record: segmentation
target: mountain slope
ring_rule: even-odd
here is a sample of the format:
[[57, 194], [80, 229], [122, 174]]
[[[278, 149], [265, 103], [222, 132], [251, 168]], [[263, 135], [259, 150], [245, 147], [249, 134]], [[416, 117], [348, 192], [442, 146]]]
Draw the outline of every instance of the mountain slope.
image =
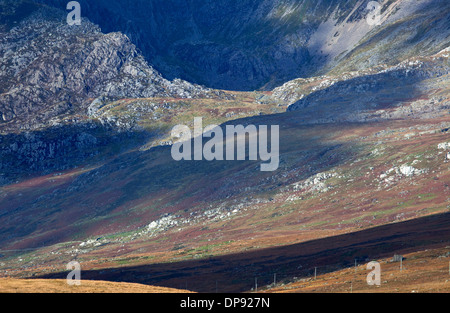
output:
[[[381, 63], [393, 65], [413, 56], [434, 54], [448, 46], [450, 41], [449, 33], [450, 3], [445, 0], [409, 0], [381, 1], [382, 25], [370, 25], [367, 21], [369, 14], [368, 4], [371, 0], [256, 0], [234, 1], [223, 0], [205, 1], [147, 1], [143, 0], [133, 1], [109, 0], [90, 1], [80, 0], [84, 14], [107, 31], [121, 31], [129, 36], [143, 52], [146, 58], [168, 78], [178, 77], [214, 88], [238, 90], [270, 89], [294, 78], [322, 75], [330, 71], [338, 72], [367, 69]], [[67, 1], [59, 0], [40, 0], [64, 10]]]
[[[33, 248], [37, 251], [21, 252], [29, 260], [25, 263], [18, 262], [12, 253], [7, 266], [33, 266], [38, 262], [63, 262], [76, 254], [85, 262], [101, 259], [132, 259], [136, 253], [162, 261], [205, 256], [223, 251], [240, 251], [247, 248], [288, 242], [293, 235], [299, 241], [423, 216], [428, 214], [448, 211], [448, 183], [450, 174], [448, 164], [448, 114], [430, 119], [397, 119], [377, 122], [351, 123], [342, 122], [310, 125], [299, 122], [303, 112], [295, 111], [277, 115], [256, 117], [234, 122], [261, 125], [281, 125], [280, 169], [272, 173], [259, 172], [259, 162], [243, 161], [238, 162], [172, 161], [169, 147], [125, 154], [96, 169], [86, 168], [29, 180], [1, 188], [0, 205], [3, 209], [0, 217], [2, 245], [6, 250]], [[212, 246], [204, 252], [204, 245]]]
[[[421, 222], [418, 218], [435, 214], [433, 222], [449, 210], [450, 152], [449, 86], [448, 5], [439, 1], [388, 1], [384, 7], [388, 23], [371, 29], [364, 19], [365, 1], [245, 1], [237, 3], [187, 1], [177, 7], [170, 1], [111, 1], [83, 2], [83, 12], [103, 21], [102, 28], [122, 28], [126, 19], [128, 37], [119, 32], [105, 33], [85, 18], [80, 28], [66, 26], [63, 11], [23, 1], [7, 5], [1, 12], [1, 36], [0, 155], [0, 269], [12, 276], [29, 277], [38, 272], [61, 272], [68, 261], [75, 259], [96, 269], [117, 275], [117, 267], [158, 264], [179, 267], [193, 259], [208, 263], [210, 257], [281, 245], [293, 254], [289, 245], [404, 221], [412, 221], [405, 237]], [[176, 161], [172, 158], [170, 129], [178, 123], [193, 127], [193, 118], [203, 116], [205, 124], [236, 125], [280, 125], [280, 164], [275, 172], [260, 172], [261, 161]], [[289, 76], [298, 77], [301, 71], [325, 75], [298, 78], [268, 92], [240, 92], [209, 89], [177, 79], [170, 82], [155, 71], [138, 51], [134, 42], [145, 50], [146, 58], [170, 67], [173, 72], [244, 89], [270, 79], [273, 83]], [[293, 59], [282, 57], [275, 67], [271, 56], [293, 33], [303, 38], [292, 46]], [[427, 24], [426, 13], [436, 17], [429, 28], [419, 28]], [[181, 23], [190, 16], [190, 22], [181, 26], [195, 37], [180, 32]], [[227, 268], [239, 278], [241, 267]], [[229, 51], [238, 67], [230, 66]], [[138, 28], [148, 21], [153, 29]], [[302, 24], [295, 19], [301, 13]], [[389, 239], [381, 242], [389, 248]], [[150, 5], [152, 17], [146, 13]]]

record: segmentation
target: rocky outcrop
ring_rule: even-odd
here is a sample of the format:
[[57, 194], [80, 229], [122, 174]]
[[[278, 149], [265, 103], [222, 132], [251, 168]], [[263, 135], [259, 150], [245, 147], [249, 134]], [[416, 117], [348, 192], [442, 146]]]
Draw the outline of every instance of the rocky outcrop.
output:
[[37, 173], [44, 174], [70, 169], [86, 163], [100, 161], [107, 157], [111, 157], [117, 153], [141, 144], [148, 135], [141, 132], [122, 132], [111, 125], [105, 125], [93, 121], [80, 123], [76, 125], [62, 125], [51, 127], [38, 131], [4, 135], [0, 136], [0, 186], [26, 176], [32, 176]]
[[93, 99], [104, 96], [111, 98], [126, 98], [165, 97], [188, 98], [198, 97], [207, 93], [207, 89], [179, 80], [169, 81], [165, 79], [145, 61], [128, 37], [120, 33], [103, 34], [98, 27], [84, 18], [81, 26], [69, 26], [66, 22], [66, 16], [63, 11], [37, 6], [25, 19], [21, 16], [23, 8], [19, 6], [7, 13], [10, 19], [14, 21], [12, 29], [4, 28], [0, 35], [0, 116], [0, 129], [30, 130], [48, 125], [49, 121], [56, 116], [76, 113], [85, 114]]

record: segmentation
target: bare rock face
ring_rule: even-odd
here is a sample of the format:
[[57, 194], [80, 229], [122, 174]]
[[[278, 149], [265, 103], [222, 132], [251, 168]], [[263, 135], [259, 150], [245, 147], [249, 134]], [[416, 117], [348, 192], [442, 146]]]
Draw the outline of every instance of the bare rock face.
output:
[[197, 97], [206, 93], [207, 89], [179, 80], [171, 82], [165, 79], [144, 60], [126, 35], [118, 33], [103, 34], [98, 27], [87, 20], [83, 19], [81, 26], [69, 26], [66, 22], [65, 12], [35, 5], [27, 18], [19, 15], [23, 13], [23, 7], [16, 7], [8, 12], [10, 19], [14, 21], [11, 27], [1, 27], [0, 42], [0, 128], [19, 129], [33, 129], [46, 125], [51, 118], [68, 113], [87, 113], [88, 106], [96, 98], [103, 96], [114, 98], [168, 97], [187, 98]]

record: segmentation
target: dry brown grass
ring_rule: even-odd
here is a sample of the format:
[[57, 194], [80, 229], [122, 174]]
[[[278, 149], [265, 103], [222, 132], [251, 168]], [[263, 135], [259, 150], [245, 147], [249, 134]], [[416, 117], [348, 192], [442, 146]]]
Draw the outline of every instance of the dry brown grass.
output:
[[81, 286], [71, 286], [67, 284], [66, 280], [26, 279], [13, 279], [7, 278], [5, 279], [0, 279], [0, 293], [183, 293], [191, 291], [145, 285], [133, 283], [121, 283], [101, 281], [81, 281]]
[[391, 259], [385, 259], [379, 260], [381, 267], [381, 286], [369, 286], [365, 280], [370, 271], [366, 269], [365, 264], [361, 265], [356, 268], [349, 268], [317, 276], [317, 280], [312, 277], [297, 282], [284, 285], [280, 285], [266, 290], [266, 292], [281, 293], [390, 293], [450, 293], [450, 261], [448, 256], [449, 248], [442, 249], [432, 249], [404, 255], [405, 259], [403, 262], [402, 270], [400, 270], [400, 262], [391, 262]]

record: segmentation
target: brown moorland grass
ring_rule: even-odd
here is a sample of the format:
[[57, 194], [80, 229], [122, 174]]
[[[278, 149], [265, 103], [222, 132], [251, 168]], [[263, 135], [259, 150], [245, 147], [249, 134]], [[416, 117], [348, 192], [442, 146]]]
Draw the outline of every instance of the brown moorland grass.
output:
[[321, 269], [319, 267], [316, 279], [311, 277], [287, 284], [281, 284], [267, 288], [264, 292], [275, 293], [450, 293], [450, 274], [449, 247], [439, 249], [433, 249], [420, 251], [403, 255], [404, 259], [401, 265], [399, 261], [393, 263], [392, 258], [384, 258], [379, 260], [381, 271], [381, 284], [372, 286], [368, 285], [366, 280], [368, 275], [371, 271], [366, 268], [367, 262], [356, 267], [351, 267], [336, 271], [324, 274], [320, 273]]
[[[258, 278], [258, 284], [261, 288], [272, 284], [274, 273], [276, 273], [278, 282], [295, 280], [295, 277], [308, 280], [314, 273], [314, 268], [318, 267], [318, 275], [352, 268], [356, 258], [361, 265], [373, 260], [391, 259], [394, 254], [407, 255], [404, 266], [424, 279], [435, 268], [440, 282], [450, 279], [449, 264], [450, 213], [444, 213], [376, 227], [351, 233], [327, 237], [289, 245], [258, 249], [237, 253], [171, 262], [155, 263], [143, 265], [130, 265], [98, 269], [90, 269], [83, 267], [82, 277], [89, 280], [116, 281], [124, 281], [175, 288], [183, 288], [199, 292], [249, 292], [254, 286], [255, 278]], [[430, 264], [436, 262], [429, 270], [420, 269], [418, 265], [426, 263], [411, 266], [409, 254], [425, 250], [434, 250], [438, 251], [424, 260]], [[66, 278], [67, 272], [48, 272], [34, 277], [53, 279]], [[348, 282], [347, 288], [352, 281], [348, 279], [338, 279], [343, 283]], [[365, 284], [365, 277], [361, 277], [360, 281]], [[369, 271], [361, 271], [366, 277]], [[433, 282], [434, 278], [426, 281]], [[311, 292], [317, 291], [312, 288]]]
[[69, 286], [65, 280], [61, 279], [53, 279], [49, 280], [45, 279], [16, 279], [4, 278], [0, 280], [0, 293], [190, 293], [191, 291], [169, 288], [144, 285], [135, 283], [124, 283], [101, 281], [92, 281], [82, 280], [80, 285]]

